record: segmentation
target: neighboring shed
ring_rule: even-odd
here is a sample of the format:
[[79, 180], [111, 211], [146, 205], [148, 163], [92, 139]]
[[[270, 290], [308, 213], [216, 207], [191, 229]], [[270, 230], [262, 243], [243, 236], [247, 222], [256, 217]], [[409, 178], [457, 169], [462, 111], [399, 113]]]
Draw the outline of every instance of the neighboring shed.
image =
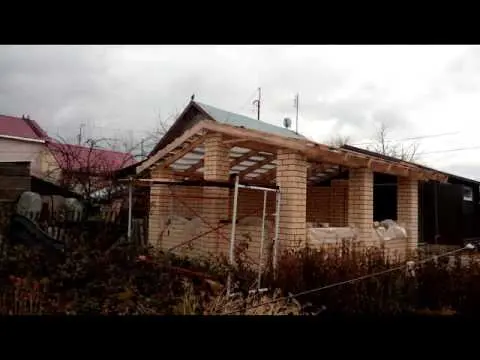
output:
[[9, 202], [16, 201], [23, 191], [28, 191], [31, 189], [30, 162], [0, 162], [0, 202]]
[[77, 195], [52, 183], [31, 174], [30, 162], [0, 162], [0, 202], [15, 202], [24, 191], [31, 191], [39, 193], [41, 195], [60, 195], [66, 197], [77, 197]]

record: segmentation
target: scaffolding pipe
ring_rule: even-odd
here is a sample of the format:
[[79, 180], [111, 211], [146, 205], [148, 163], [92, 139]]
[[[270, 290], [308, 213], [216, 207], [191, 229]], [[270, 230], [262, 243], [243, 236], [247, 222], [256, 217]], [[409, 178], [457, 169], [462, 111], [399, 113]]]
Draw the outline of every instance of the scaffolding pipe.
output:
[[129, 242], [131, 241], [132, 229], [132, 191], [133, 193], [132, 186], [132, 181], [129, 182], [128, 191], [128, 223], [127, 238]]
[[260, 247], [259, 262], [258, 283], [258, 288], [260, 291], [261, 287], [261, 279], [262, 275], [263, 257], [264, 243], [265, 229], [266, 213], [267, 197], [267, 191], [264, 191], [263, 211], [262, 218], [261, 240]]
[[280, 215], [281, 195], [280, 191], [277, 191], [276, 196], [276, 208], [275, 229], [275, 233], [273, 251], [273, 259], [272, 264], [273, 268], [274, 276], [276, 279], [277, 271], [277, 263], [278, 249], [279, 237]]
[[239, 184], [239, 187], [242, 188], [254, 190], [267, 191], [275, 192], [278, 190], [274, 188], [262, 187], [258, 186], [248, 185]]
[[[234, 261], [235, 238], [236, 223], [237, 213], [238, 193], [239, 185], [239, 176], [237, 175], [235, 180], [234, 195], [233, 208], [232, 219], [231, 234], [229, 254], [229, 263], [232, 268]], [[232, 282], [231, 270], [230, 270], [227, 281], [227, 296], [230, 296], [231, 290], [231, 280]]]

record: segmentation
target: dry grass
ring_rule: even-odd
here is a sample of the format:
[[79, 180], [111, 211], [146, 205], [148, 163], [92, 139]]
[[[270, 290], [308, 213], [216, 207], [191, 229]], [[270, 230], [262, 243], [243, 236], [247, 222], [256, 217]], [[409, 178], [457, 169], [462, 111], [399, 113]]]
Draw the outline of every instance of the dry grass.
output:
[[264, 294], [252, 293], [247, 296], [243, 296], [239, 294], [233, 294], [229, 298], [224, 291], [212, 297], [208, 298], [203, 294], [199, 295], [195, 293], [194, 286], [189, 282], [184, 282], [185, 290], [182, 299], [177, 306], [175, 313], [181, 315], [279, 315], [300, 315], [303, 313], [301, 304], [294, 299], [283, 299], [281, 293], [278, 289], [271, 294]]

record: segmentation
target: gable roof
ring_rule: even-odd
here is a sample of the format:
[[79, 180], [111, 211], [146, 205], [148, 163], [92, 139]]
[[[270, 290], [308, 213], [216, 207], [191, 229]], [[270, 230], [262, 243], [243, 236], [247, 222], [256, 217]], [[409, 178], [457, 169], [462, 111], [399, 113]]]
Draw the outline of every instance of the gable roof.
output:
[[85, 170], [95, 174], [106, 173], [115, 171], [131, 165], [136, 162], [132, 154], [104, 149], [94, 148], [78, 145], [66, 144], [55, 142], [48, 142], [47, 145], [55, 158], [59, 166], [62, 170], [79, 171]]
[[45, 141], [48, 137], [47, 133], [41, 128], [35, 120], [4, 115], [0, 115], [0, 136], [12, 137], [19, 138], [26, 140]]
[[183, 111], [165, 134], [156, 145], [150, 153], [150, 156], [167, 145], [184, 132], [200, 121], [205, 119], [212, 120], [218, 123], [239, 127], [285, 137], [295, 139], [302, 139], [307, 140], [303, 135], [298, 134], [291, 130], [242, 115], [234, 113], [209, 105], [195, 101], [191, 101]]

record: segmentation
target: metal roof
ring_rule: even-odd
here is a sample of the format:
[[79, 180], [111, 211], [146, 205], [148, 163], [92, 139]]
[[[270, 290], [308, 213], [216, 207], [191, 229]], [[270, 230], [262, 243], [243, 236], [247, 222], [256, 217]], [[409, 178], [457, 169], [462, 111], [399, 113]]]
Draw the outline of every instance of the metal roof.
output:
[[291, 130], [255, 119], [242, 115], [230, 112], [208, 105], [196, 101], [194, 102], [214, 120], [220, 123], [226, 124], [239, 127], [243, 127], [249, 129], [266, 132], [273, 134], [291, 138], [306, 139], [303, 135], [298, 134]]
[[410, 161], [405, 161], [400, 159], [385, 155], [379, 153], [364, 149], [353, 146], [347, 144], [342, 146], [341, 148], [371, 156], [375, 156], [389, 161], [396, 162], [402, 162], [410, 164], [421, 168], [426, 170], [433, 171], [443, 174], [447, 176], [451, 179], [453, 178], [461, 182], [467, 182], [476, 184], [480, 184], [480, 181], [463, 177], [461, 176], [449, 173], [429, 167]]

